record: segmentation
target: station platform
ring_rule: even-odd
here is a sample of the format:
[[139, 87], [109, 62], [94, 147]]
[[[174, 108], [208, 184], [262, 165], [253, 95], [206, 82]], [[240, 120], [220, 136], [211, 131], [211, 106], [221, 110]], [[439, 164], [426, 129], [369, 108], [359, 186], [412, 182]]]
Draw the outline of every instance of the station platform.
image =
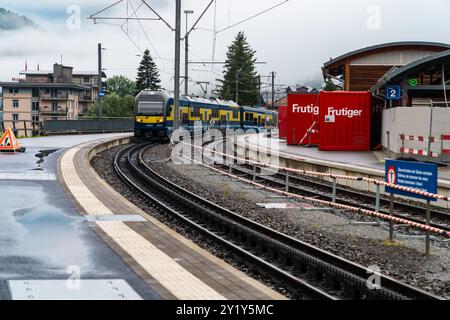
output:
[[28, 148], [25, 154], [0, 154], [0, 203], [2, 203], [0, 231], [0, 299], [39, 300], [53, 299], [64, 300], [116, 300], [207, 299], [284, 299], [284, 297], [210, 254], [149, 216], [125, 199], [102, 180], [90, 166], [89, 157], [93, 148], [120, 139], [125, 143], [129, 138], [129, 134], [105, 134], [107, 135], [68, 136], [22, 139], [21, 143]]

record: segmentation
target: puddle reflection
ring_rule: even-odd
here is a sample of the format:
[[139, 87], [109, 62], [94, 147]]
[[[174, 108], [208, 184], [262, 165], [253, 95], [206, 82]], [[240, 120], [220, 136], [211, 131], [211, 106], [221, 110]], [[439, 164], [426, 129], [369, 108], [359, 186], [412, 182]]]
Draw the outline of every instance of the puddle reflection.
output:
[[61, 209], [50, 204], [43, 187], [39, 185], [27, 186], [10, 184], [0, 184], [0, 257], [19, 256], [33, 260], [38, 259], [53, 269], [61, 269], [62, 273], [70, 265], [76, 265], [86, 269], [89, 264], [88, 250], [82, 238], [81, 224], [84, 223], [82, 217], [73, 217], [65, 214]]

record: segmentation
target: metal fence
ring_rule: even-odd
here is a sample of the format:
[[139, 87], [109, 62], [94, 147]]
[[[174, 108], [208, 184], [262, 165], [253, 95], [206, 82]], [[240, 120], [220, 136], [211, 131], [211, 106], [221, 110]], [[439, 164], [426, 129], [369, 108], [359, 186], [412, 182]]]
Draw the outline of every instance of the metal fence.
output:
[[97, 119], [67, 120], [45, 120], [43, 122], [28, 120], [6, 120], [0, 121], [0, 133], [8, 128], [12, 129], [17, 136], [22, 137], [30, 137], [39, 135], [56, 134], [69, 134], [74, 133], [78, 134], [87, 133], [125, 132], [130, 132], [134, 130], [134, 122], [133, 118], [117, 118], [115, 119], [104, 119], [101, 121]]
[[0, 133], [4, 131], [4, 130], [8, 128], [12, 129], [17, 136], [31, 137], [32, 136], [41, 135], [44, 133], [43, 130], [42, 122], [35, 121], [29, 120], [2, 120], [0, 123]]
[[44, 133], [48, 134], [63, 133], [85, 133], [108, 132], [126, 132], [134, 130], [134, 123], [133, 118], [118, 118], [116, 119], [104, 119], [100, 121], [99, 119], [90, 119], [68, 120], [44, 120], [43, 129]]

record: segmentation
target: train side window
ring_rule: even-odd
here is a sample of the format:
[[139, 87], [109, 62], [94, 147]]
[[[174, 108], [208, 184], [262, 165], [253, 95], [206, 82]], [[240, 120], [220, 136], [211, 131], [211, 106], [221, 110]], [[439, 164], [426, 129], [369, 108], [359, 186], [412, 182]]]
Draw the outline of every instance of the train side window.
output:
[[206, 110], [204, 110], [204, 119], [207, 120], [208, 118], [208, 111]]
[[233, 117], [234, 119], [238, 119], [239, 117], [239, 111], [238, 110], [234, 110], [233, 113]]

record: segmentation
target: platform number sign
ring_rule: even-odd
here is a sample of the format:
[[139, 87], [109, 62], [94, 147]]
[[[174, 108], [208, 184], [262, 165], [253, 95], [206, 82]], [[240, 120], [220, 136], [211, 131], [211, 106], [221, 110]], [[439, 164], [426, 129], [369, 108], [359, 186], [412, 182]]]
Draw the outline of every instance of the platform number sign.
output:
[[401, 87], [399, 86], [388, 86], [386, 89], [386, 98], [389, 100], [400, 100], [401, 98]]

